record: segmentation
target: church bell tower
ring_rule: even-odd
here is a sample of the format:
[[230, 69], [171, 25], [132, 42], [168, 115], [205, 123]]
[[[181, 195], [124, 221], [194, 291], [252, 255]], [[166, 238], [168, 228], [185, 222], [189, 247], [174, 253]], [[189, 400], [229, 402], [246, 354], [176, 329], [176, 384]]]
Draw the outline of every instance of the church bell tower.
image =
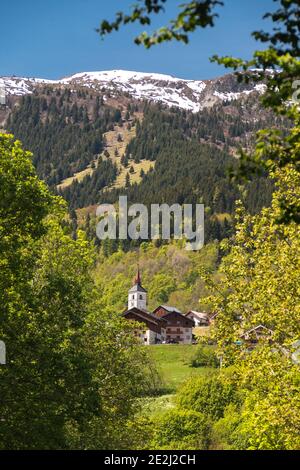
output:
[[138, 267], [137, 275], [135, 279], [133, 287], [129, 290], [128, 295], [128, 309], [136, 308], [142, 310], [146, 311], [147, 301], [147, 292], [142, 286], [141, 281], [141, 277], [139, 268]]

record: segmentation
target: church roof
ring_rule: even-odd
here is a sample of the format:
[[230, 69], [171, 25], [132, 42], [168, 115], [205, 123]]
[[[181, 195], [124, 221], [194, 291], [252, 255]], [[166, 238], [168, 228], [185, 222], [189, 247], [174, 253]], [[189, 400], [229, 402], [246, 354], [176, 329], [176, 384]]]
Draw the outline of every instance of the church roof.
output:
[[140, 284], [136, 284], [127, 292], [131, 293], [140, 292], [145, 292], [146, 294], [147, 290], [143, 288]]

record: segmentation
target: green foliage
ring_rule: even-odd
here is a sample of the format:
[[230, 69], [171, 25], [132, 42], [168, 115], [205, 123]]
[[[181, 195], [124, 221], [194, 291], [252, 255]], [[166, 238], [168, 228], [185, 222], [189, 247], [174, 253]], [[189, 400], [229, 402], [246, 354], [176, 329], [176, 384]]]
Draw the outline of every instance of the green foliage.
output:
[[299, 411], [300, 407], [299, 394], [299, 366], [293, 365], [289, 358], [267, 347], [260, 347], [238, 365], [236, 369], [239, 385], [243, 389], [244, 399], [240, 405], [232, 404], [224, 411], [224, 417], [214, 424], [213, 439], [215, 447], [238, 449], [259, 450], [294, 450], [299, 449]]
[[299, 435], [299, 420], [300, 402], [299, 391], [300, 377], [299, 366], [293, 365], [289, 358], [267, 347], [262, 349], [258, 349], [241, 368], [241, 375], [244, 385], [249, 389], [242, 409], [240, 429], [240, 433], [247, 438], [247, 448], [263, 450], [294, 450], [299, 449], [300, 444]]
[[[287, 196], [291, 190], [294, 198], [299, 192], [299, 175], [292, 170], [286, 168], [277, 171], [278, 190], [274, 194], [272, 208], [264, 209], [258, 216], [250, 217], [241, 206], [237, 212], [236, 236], [233, 241], [230, 253], [223, 261], [221, 269], [223, 275], [221, 284], [217, 286], [213, 296], [210, 300], [213, 310], [218, 313], [216, 334], [220, 347], [225, 348], [229, 341], [233, 342], [239, 339], [241, 332], [261, 324], [271, 328], [274, 332], [274, 340], [282, 345], [288, 345], [299, 338], [300, 313], [299, 308], [300, 302], [298, 287], [300, 281], [299, 256], [300, 244], [299, 229], [296, 223], [292, 222], [288, 225], [278, 225], [277, 220], [277, 215], [281, 210], [281, 198], [284, 192]], [[212, 290], [216, 288], [211, 284]]]
[[[181, 411], [182, 415], [177, 417], [177, 421], [185, 427], [185, 419], [193, 421], [193, 417], [184, 417], [184, 412], [188, 411], [201, 414], [208, 427], [206, 432], [207, 444], [210, 449], [259, 450], [295, 450], [299, 448], [299, 382], [300, 378], [298, 366], [293, 365], [289, 358], [284, 356], [273, 348], [262, 346], [255, 350], [232, 368], [213, 375], [194, 377], [185, 383], [179, 390], [176, 397], [177, 407], [173, 412]], [[177, 435], [177, 445], [180, 450], [182, 436], [177, 428], [171, 430]], [[160, 420], [153, 423], [156, 433], [160, 433]], [[165, 413], [162, 417], [163, 423], [169, 414]], [[193, 440], [188, 443], [193, 448]]]
[[[1, 240], [1, 317], [0, 334], [8, 348], [8, 364], [0, 369], [1, 383], [1, 413], [3, 421], [1, 428], [1, 448], [60, 448], [65, 446], [65, 422], [72, 417], [79, 422], [84, 414], [88, 415], [93, 409], [89, 400], [89, 369], [82, 346], [80, 334], [86, 309], [85, 292], [88, 284], [86, 274], [90, 258], [82, 241], [76, 242], [65, 236], [57, 221], [61, 213], [59, 200], [51, 196], [44, 183], [40, 182], [36, 176], [31, 160], [31, 155], [23, 150], [19, 142], [14, 142], [12, 136], [0, 135], [0, 167], [3, 208], [0, 214]], [[72, 270], [65, 270], [69, 262]], [[87, 386], [88, 393], [83, 392]]]
[[156, 302], [159, 304], [167, 302], [169, 298], [171, 293], [176, 290], [176, 283], [174, 277], [175, 276], [159, 273], [153, 277], [149, 291], [149, 296], [152, 302]]
[[69, 422], [68, 444], [71, 448], [84, 449], [126, 449], [133, 446], [136, 438], [135, 433], [130, 423], [134, 420], [135, 414], [140, 409], [136, 399], [144, 396], [152, 395], [160, 386], [160, 381], [153, 363], [148, 357], [146, 349], [137, 344], [132, 333], [134, 326], [119, 316], [101, 313], [101, 304], [96, 303], [92, 306], [85, 328], [85, 342], [90, 363], [93, 369], [93, 382], [97, 390], [97, 395], [93, 397], [98, 406], [98, 410], [90, 418], [85, 420], [83, 428], [78, 427], [77, 423]]
[[179, 406], [184, 409], [192, 410], [203, 413], [215, 420], [220, 418], [223, 416], [226, 406], [237, 401], [237, 384], [229, 377], [216, 374], [209, 376], [198, 376], [187, 381], [180, 389], [177, 395], [177, 401]]
[[[263, 210], [258, 216], [250, 216], [242, 206], [238, 206], [235, 238], [222, 246], [230, 252], [222, 261], [220, 269], [222, 276], [218, 285], [210, 283], [213, 294], [209, 300], [211, 307], [217, 314], [214, 332], [219, 345], [219, 352], [223, 357], [223, 366], [233, 362], [243, 399], [231, 417], [229, 411], [224, 413], [224, 418], [213, 427], [216, 433], [214, 444], [223, 448], [268, 450], [273, 449], [289, 450], [299, 448], [298, 434], [294, 431], [299, 427], [299, 365], [294, 365], [291, 358], [293, 350], [292, 344], [299, 339], [300, 329], [299, 305], [300, 245], [299, 228], [295, 221], [279, 223], [279, 217], [283, 206], [282, 202], [299, 200], [299, 174], [290, 163], [283, 168], [279, 167], [272, 173], [276, 179], [276, 186], [271, 207]], [[247, 342], [239, 346], [235, 345], [242, 333], [259, 324], [263, 324], [272, 330], [271, 346], [267, 338], [262, 338], [254, 351], [249, 354]]]
[[239, 450], [237, 449], [245, 450], [247, 447], [247, 437], [244, 432], [242, 436], [239, 426], [241, 421], [241, 416], [240, 407], [235, 404], [236, 403], [231, 403], [225, 408], [223, 417], [213, 423], [211, 434], [211, 448], [215, 450], [221, 449], [222, 450]]
[[220, 363], [220, 362], [213, 348], [211, 347], [200, 344], [195, 352], [194, 355], [191, 360], [191, 367], [197, 368], [202, 367], [210, 367], [215, 368], [219, 367]]
[[190, 450], [195, 449], [204, 450], [208, 448], [209, 438], [209, 423], [205, 415], [198, 411], [178, 409], [173, 409], [163, 415], [156, 424], [154, 438], [150, 447], [156, 450], [160, 449], [177, 450]]
[[[268, 50], [256, 52], [253, 59], [249, 62], [227, 58], [218, 60], [226, 65], [247, 70], [250, 66], [261, 67], [261, 72], [250, 73], [250, 78], [259, 79], [265, 76], [267, 88], [263, 101], [265, 105], [292, 119], [292, 129], [284, 134], [271, 130], [261, 130], [253, 156], [244, 156], [245, 170], [249, 161], [254, 169], [258, 166], [267, 169], [276, 182], [276, 190], [273, 196], [271, 208], [265, 209], [257, 217], [252, 217], [239, 206], [235, 240], [222, 265], [223, 287], [218, 286], [214, 298], [217, 315], [216, 336], [226, 361], [235, 363], [245, 395], [245, 400], [240, 411], [240, 421], [235, 414], [232, 422], [227, 415], [228, 429], [227, 443], [234, 448], [261, 449], [299, 449], [298, 433], [294, 431], [299, 428], [299, 365], [293, 365], [291, 356], [293, 351], [292, 344], [299, 339], [299, 319], [300, 248], [299, 225], [300, 218], [299, 165], [299, 106], [290, 102], [294, 88], [293, 82], [299, 75], [299, 15], [298, 2], [281, 0], [281, 9], [270, 16], [275, 24], [272, 33], [257, 32], [254, 37], [269, 44]], [[272, 329], [272, 348], [264, 340], [250, 355], [245, 347], [236, 348], [232, 345], [244, 330], [262, 323]], [[272, 73], [264, 71], [270, 67], [277, 70]]]
[[127, 448], [132, 436], [124, 431], [137, 410], [136, 398], [153, 392], [157, 385], [157, 374], [144, 349], [136, 345], [131, 326], [118, 316], [112, 317], [101, 311], [91, 273], [95, 261], [94, 254], [84, 234], [78, 231], [74, 240], [64, 225], [65, 205], [59, 198], [52, 196], [44, 183], [38, 180], [31, 161], [31, 155], [11, 136], [0, 134], [0, 179], [1, 183], [0, 230], [1, 264], [0, 275], [0, 337], [7, 347], [7, 364], [0, 368], [1, 397], [0, 402], [2, 422], [0, 433], [0, 449], [26, 449], [111, 448]]
[[0, 142], [1, 148], [0, 159], [0, 201], [1, 233], [0, 243], [4, 243], [3, 250], [5, 253], [5, 245], [13, 244], [12, 237], [14, 236], [16, 246], [27, 238], [38, 238], [43, 234], [45, 229], [43, 220], [49, 212], [54, 199], [50, 195], [45, 184], [38, 180], [31, 160], [32, 154], [25, 152], [19, 142], [14, 142], [13, 137], [5, 134], [0, 134]]

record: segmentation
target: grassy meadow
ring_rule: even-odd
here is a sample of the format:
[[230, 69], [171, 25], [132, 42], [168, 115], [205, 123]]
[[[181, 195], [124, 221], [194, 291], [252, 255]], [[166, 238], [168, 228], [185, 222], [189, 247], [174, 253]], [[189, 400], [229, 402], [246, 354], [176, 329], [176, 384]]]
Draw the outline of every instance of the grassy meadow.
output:
[[167, 345], [157, 345], [149, 346], [149, 352], [155, 363], [159, 372], [166, 390], [170, 391], [170, 393], [174, 393], [181, 384], [191, 376], [205, 373], [209, 369], [204, 367], [198, 368], [194, 368], [190, 366], [191, 361], [196, 351], [197, 345], [192, 345], [171, 344]]

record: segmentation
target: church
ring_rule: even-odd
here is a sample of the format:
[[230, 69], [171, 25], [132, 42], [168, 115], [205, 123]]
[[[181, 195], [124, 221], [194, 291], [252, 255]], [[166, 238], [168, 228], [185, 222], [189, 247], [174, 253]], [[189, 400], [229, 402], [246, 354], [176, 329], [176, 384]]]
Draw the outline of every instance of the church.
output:
[[188, 344], [192, 344], [193, 338], [192, 330], [194, 326], [194, 321], [174, 307], [163, 305], [158, 306], [152, 313], [147, 310], [147, 290], [142, 287], [141, 277], [139, 268], [135, 279], [134, 284], [128, 293], [128, 308], [123, 314], [125, 319], [141, 323], [141, 328], [135, 332], [143, 344], [148, 345], [165, 343]]

